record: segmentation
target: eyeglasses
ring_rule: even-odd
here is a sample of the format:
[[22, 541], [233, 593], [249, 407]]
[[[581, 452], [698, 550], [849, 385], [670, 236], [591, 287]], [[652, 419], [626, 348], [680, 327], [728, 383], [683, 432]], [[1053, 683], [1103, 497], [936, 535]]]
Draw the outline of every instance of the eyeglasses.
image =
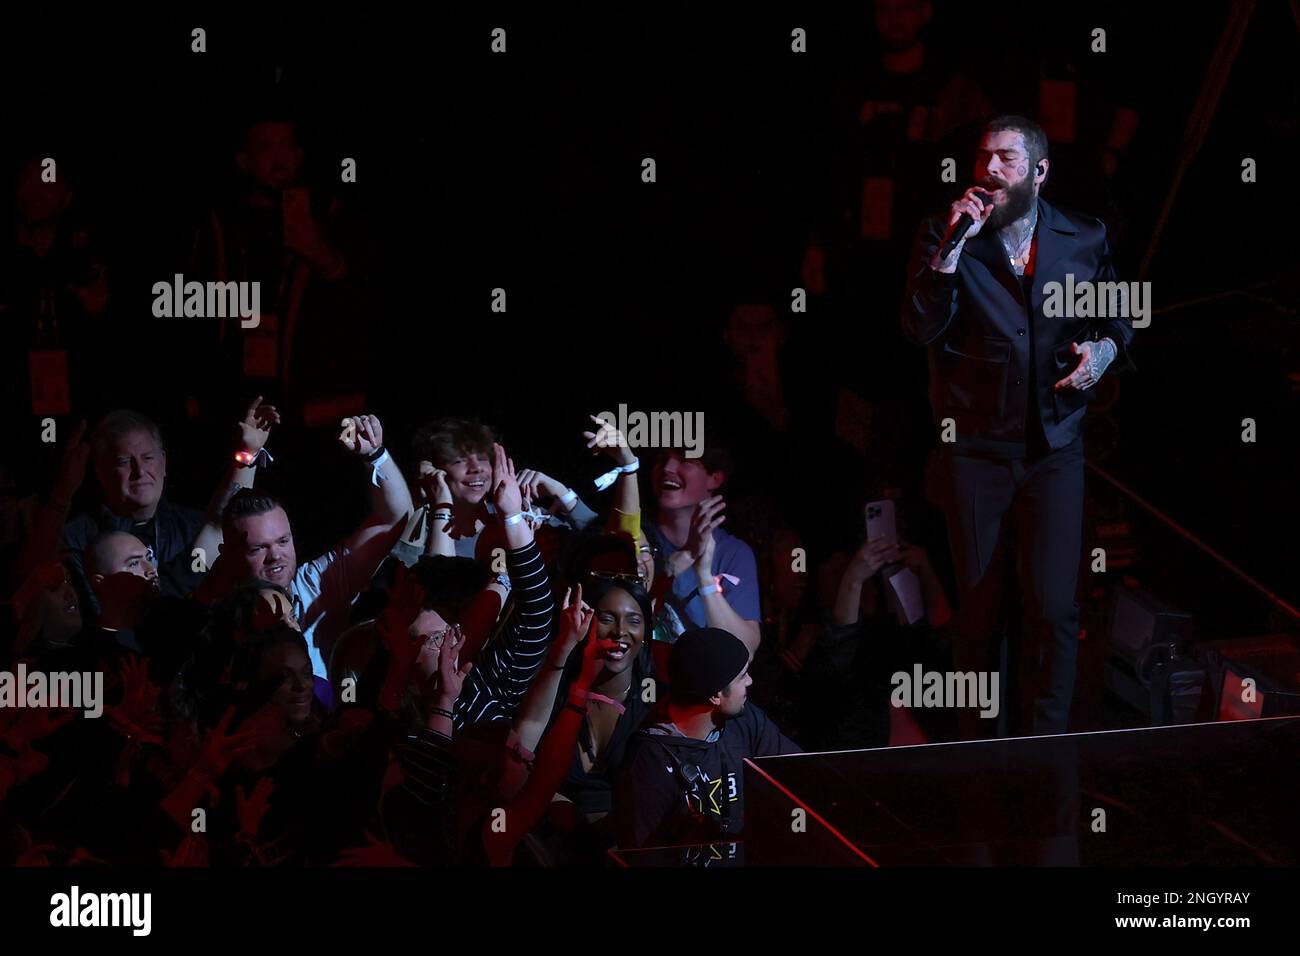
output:
[[439, 649], [447, 636], [451, 635], [453, 639], [453, 645], [460, 643], [463, 638], [460, 625], [456, 623], [445, 628], [435, 631], [430, 634], [423, 637], [422, 642], [425, 647], [431, 646]]
[[643, 576], [639, 573], [620, 573], [591, 571], [589, 574], [589, 580], [593, 582], [603, 582], [620, 581], [630, 583], [644, 584], [645, 580]]

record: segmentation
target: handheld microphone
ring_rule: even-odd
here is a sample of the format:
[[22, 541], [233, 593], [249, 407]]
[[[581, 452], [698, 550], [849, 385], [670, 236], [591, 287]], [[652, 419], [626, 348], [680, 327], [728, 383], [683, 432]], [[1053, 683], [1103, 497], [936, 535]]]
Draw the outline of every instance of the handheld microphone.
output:
[[[974, 223], [974, 220], [969, 213], [962, 213], [957, 222], [949, 239], [941, 248], [939, 255], [939, 259], [947, 259], [957, 244], [963, 240], [966, 234]], [[991, 201], [990, 193], [982, 188], [974, 191], [986, 198], [980, 202], [986, 207]]]

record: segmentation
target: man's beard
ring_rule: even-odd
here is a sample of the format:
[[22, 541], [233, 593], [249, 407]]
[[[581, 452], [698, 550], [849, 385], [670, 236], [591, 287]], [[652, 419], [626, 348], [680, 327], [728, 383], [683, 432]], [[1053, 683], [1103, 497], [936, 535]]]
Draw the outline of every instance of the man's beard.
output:
[[1035, 201], [1033, 179], [1027, 178], [1015, 185], [1006, 187], [1006, 204], [995, 206], [985, 225], [994, 230], [999, 230], [1028, 215]]

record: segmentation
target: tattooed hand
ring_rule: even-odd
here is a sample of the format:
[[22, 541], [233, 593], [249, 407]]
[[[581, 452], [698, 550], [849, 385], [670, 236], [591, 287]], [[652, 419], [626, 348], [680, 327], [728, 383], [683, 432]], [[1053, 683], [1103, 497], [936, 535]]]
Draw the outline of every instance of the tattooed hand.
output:
[[1070, 375], [1055, 383], [1054, 390], [1075, 389], [1082, 390], [1096, 385], [1117, 354], [1117, 348], [1110, 338], [1094, 342], [1072, 343], [1072, 351], [1080, 357], [1079, 365]]

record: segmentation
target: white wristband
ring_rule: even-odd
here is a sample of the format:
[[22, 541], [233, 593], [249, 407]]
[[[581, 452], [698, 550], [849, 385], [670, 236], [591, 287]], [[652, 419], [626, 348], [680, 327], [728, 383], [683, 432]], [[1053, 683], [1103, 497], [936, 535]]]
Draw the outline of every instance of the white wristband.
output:
[[629, 464], [618, 466], [596, 478], [594, 482], [597, 491], [603, 491], [614, 483], [620, 475], [635, 473], [639, 468], [639, 459], [634, 458], [633, 462]]
[[569, 489], [558, 499], [566, 510], [572, 510], [578, 501], [578, 495], [574, 490]]
[[370, 463], [371, 469], [371, 482], [376, 487], [380, 487], [385, 479], [381, 473], [381, 469], [384, 464], [392, 460], [388, 450], [384, 449], [381, 455], [374, 461]]
[[509, 526], [515, 525], [524, 522], [524, 516], [523, 512], [517, 512], [510, 515], [505, 516], [503, 520], [504, 525]]

